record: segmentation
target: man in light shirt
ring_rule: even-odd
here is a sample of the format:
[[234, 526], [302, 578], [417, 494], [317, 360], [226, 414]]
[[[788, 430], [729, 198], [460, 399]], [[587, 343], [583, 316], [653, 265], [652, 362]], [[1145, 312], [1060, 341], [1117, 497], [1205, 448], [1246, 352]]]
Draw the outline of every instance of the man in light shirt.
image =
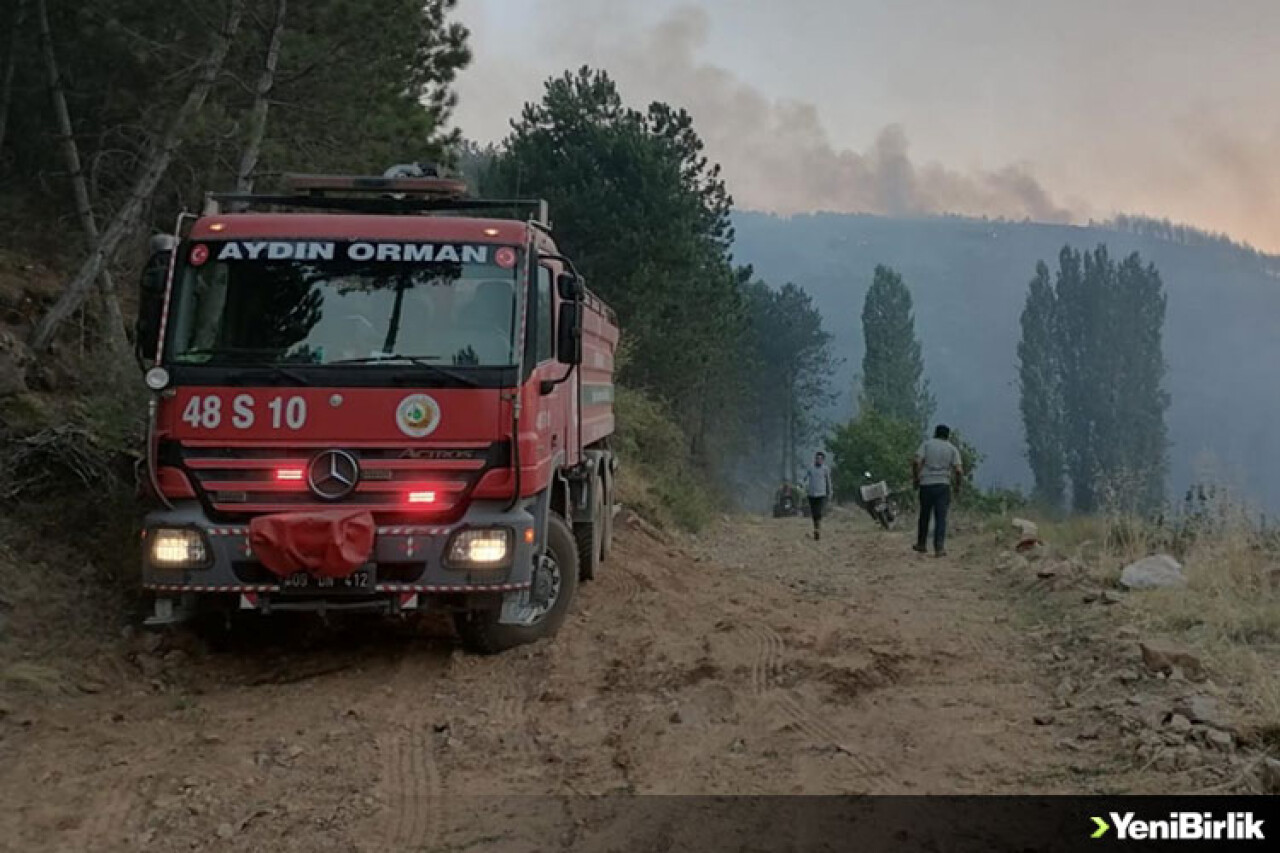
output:
[[807, 493], [814, 530], [813, 534], [815, 540], [820, 539], [821, 521], [828, 501], [833, 495], [832, 483], [829, 468], [825, 466], [825, 454], [820, 451], [815, 454], [813, 466], [807, 471], [806, 478]]
[[925, 440], [917, 451], [912, 463], [913, 481], [918, 489], [920, 505], [917, 542], [913, 549], [920, 553], [927, 553], [927, 543], [931, 515], [934, 523], [933, 541], [935, 556], [946, 556], [945, 545], [947, 517], [952, 495], [952, 483], [957, 496], [960, 490], [963, 472], [961, 453], [949, 440], [950, 430], [946, 425], [937, 425], [933, 438]]

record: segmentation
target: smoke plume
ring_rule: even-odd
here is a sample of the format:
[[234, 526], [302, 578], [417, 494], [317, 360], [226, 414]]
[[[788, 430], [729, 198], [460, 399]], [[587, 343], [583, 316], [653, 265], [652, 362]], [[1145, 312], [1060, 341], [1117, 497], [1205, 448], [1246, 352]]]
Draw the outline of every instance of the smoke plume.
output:
[[662, 100], [689, 110], [712, 158], [721, 163], [738, 207], [788, 214], [805, 211], [862, 212], [892, 215], [954, 213], [1046, 221], [1068, 221], [1071, 215], [1051, 197], [1026, 166], [1013, 165], [994, 171], [958, 171], [935, 163], [921, 164], [912, 160], [906, 130], [896, 124], [883, 128], [865, 151], [845, 149], [831, 140], [814, 104], [797, 100], [774, 100], [725, 69], [698, 60], [708, 39], [710, 22], [703, 9], [686, 6], [675, 10], [654, 27], [601, 26], [601, 19], [581, 16], [581, 3], [558, 0], [565, 13], [547, 16], [557, 21], [578, 21], [569, 34], [558, 28], [556, 43], [572, 43], [578, 57], [585, 55], [616, 78], [629, 101]]

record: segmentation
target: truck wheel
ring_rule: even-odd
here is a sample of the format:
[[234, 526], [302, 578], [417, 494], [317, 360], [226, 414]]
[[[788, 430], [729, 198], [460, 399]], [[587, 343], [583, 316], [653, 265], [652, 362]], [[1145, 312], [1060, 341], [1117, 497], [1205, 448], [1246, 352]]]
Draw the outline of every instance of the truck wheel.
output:
[[579, 568], [576, 542], [566, 522], [557, 515], [550, 515], [547, 527], [547, 555], [552, 576], [552, 598], [541, 612], [534, 613], [529, 624], [499, 624], [499, 610], [458, 613], [454, 622], [465, 647], [471, 651], [481, 654], [494, 654], [556, 635], [566, 618], [578, 585]]
[[574, 525], [574, 535], [576, 540], [579, 560], [579, 578], [585, 581], [594, 579], [600, 560], [603, 532], [603, 485], [601, 480], [597, 477], [593, 478], [590, 520]]
[[611, 478], [604, 493], [603, 506], [603, 513], [601, 517], [602, 531], [599, 553], [599, 561], [603, 563], [609, 557], [612, 547], [614, 520], [614, 504], [612, 482]]

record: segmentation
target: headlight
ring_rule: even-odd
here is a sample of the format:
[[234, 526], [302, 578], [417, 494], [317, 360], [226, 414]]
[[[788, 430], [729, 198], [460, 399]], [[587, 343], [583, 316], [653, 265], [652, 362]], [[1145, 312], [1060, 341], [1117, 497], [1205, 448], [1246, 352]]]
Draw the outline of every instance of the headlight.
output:
[[512, 535], [510, 529], [500, 528], [463, 530], [454, 535], [446, 552], [446, 564], [461, 567], [469, 566], [493, 568], [502, 567], [509, 563], [511, 556]]
[[163, 390], [169, 385], [170, 377], [166, 369], [162, 367], [153, 367], [147, 371], [144, 377], [145, 383], [150, 390], [158, 392]]
[[153, 565], [163, 568], [197, 568], [206, 566], [210, 560], [210, 553], [203, 536], [199, 531], [192, 529], [158, 529], [151, 532], [150, 560]]

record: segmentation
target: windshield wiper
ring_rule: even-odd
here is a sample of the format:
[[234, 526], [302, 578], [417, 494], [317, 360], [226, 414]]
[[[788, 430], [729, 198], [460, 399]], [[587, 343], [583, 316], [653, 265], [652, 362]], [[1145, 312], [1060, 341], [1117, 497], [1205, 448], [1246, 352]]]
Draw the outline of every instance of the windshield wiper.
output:
[[275, 374], [286, 378], [302, 386], [308, 386], [312, 383], [300, 374], [284, 367], [272, 364], [265, 364], [252, 366], [228, 377], [228, 382], [237, 383], [256, 377], [258, 371], [269, 371]]
[[277, 347], [222, 347], [187, 350], [174, 359], [176, 364], [222, 368], [235, 367], [244, 369], [227, 377], [228, 382], [238, 384], [256, 376], [259, 371], [268, 371], [286, 378], [299, 385], [307, 386], [311, 384], [304, 376], [285, 367], [273, 363], [253, 364], [209, 364], [205, 362], [189, 362], [182, 359], [191, 356], [257, 356], [276, 355], [281, 349]]
[[327, 362], [328, 365], [360, 364], [402, 361], [406, 361], [418, 366], [434, 367], [430, 362], [439, 360], [440, 356], [425, 355], [381, 354], [373, 356], [344, 359]]
[[185, 350], [177, 355], [174, 360], [177, 363], [188, 363], [181, 360], [193, 356], [256, 356], [275, 354], [281, 350], [277, 347], [216, 347]]
[[384, 355], [345, 359], [328, 362], [326, 366], [407, 362], [415, 367], [425, 369], [436, 375], [466, 386], [478, 388], [482, 385], [473, 377], [432, 363], [432, 360], [438, 360], [440, 356], [421, 355], [385, 354]]

